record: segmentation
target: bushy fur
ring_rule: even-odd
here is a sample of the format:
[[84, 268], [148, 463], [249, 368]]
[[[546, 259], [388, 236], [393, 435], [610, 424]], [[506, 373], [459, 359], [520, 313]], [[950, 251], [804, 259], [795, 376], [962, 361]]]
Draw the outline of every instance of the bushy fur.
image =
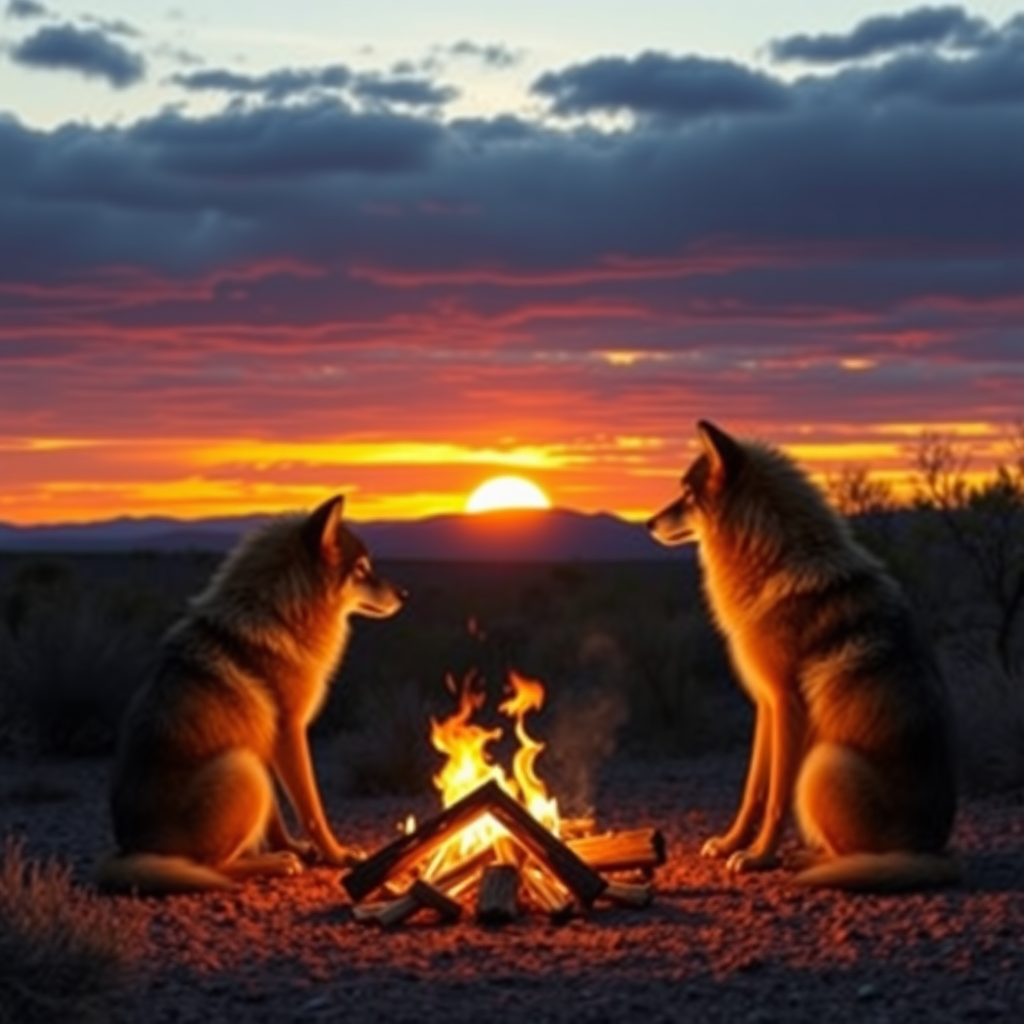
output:
[[655, 538], [668, 545], [697, 541], [707, 600], [728, 645], [737, 676], [757, 707], [755, 733], [744, 796], [732, 828], [704, 844], [704, 855], [726, 857], [732, 871], [775, 867], [782, 830], [792, 807], [816, 864], [797, 877], [808, 884], [871, 889], [894, 889], [952, 882], [959, 876], [956, 861], [945, 852], [955, 813], [955, 776], [944, 686], [933, 654], [917, 627], [906, 598], [881, 564], [853, 540], [847, 526], [793, 461], [778, 450], [756, 442], [737, 441], [710, 423], [698, 423], [703, 450], [682, 478], [683, 495], [652, 518], [648, 526]]
[[[154, 675], [140, 688], [121, 725], [110, 804], [119, 854], [101, 865], [97, 877], [102, 888], [159, 893], [224, 887], [243, 877], [298, 873], [304, 859], [349, 864], [354, 853], [337, 841], [324, 814], [309, 749], [307, 728], [325, 701], [328, 685], [344, 653], [352, 613], [382, 618], [398, 611], [405, 594], [373, 573], [366, 548], [341, 520], [342, 499], [336, 496], [309, 515], [283, 515], [241, 541], [164, 639]], [[276, 786], [286, 793], [307, 838], [303, 841], [289, 836], [278, 808]]]

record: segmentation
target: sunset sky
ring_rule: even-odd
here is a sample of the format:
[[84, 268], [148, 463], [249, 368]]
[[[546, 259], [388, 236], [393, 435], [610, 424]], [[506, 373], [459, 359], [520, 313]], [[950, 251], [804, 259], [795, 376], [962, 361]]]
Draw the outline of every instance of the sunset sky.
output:
[[468, 493], [489, 476], [512, 472], [537, 482], [560, 507], [644, 517], [669, 498], [691, 451], [696, 418], [782, 444], [821, 475], [853, 463], [898, 480], [923, 430], [965, 435], [983, 465], [996, 439], [1024, 416], [1024, 9], [1019, 2], [919, 7], [880, 2], [685, 3], [680, 0], [429, 0], [292, 2], [0, 0], [0, 356], [0, 520], [25, 524], [157, 514], [190, 518], [309, 506], [341, 489], [353, 519], [407, 518], [462, 509]]

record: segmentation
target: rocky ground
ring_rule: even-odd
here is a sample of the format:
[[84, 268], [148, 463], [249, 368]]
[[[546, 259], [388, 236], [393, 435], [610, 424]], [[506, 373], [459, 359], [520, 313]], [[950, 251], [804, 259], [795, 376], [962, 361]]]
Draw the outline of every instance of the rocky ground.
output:
[[[344, 1022], [573, 1021], [879, 1022], [1024, 1020], [1024, 793], [965, 801], [954, 839], [966, 862], [966, 883], [958, 889], [907, 896], [857, 896], [796, 890], [781, 874], [734, 878], [697, 855], [702, 838], [726, 825], [741, 781], [742, 763], [735, 757], [610, 765], [598, 797], [599, 824], [619, 829], [657, 823], [668, 838], [669, 862], [658, 874], [655, 905], [641, 912], [604, 907], [560, 927], [532, 917], [499, 931], [468, 923], [442, 927], [424, 922], [385, 932], [353, 922], [335, 870], [315, 870], [298, 879], [254, 884], [229, 895], [115, 902], [128, 913], [137, 902], [148, 924], [134, 986], [117, 995], [108, 1013], [113, 1022]], [[56, 856], [71, 863], [82, 881], [109, 842], [105, 803], [106, 765], [101, 761], [36, 764], [0, 762], [0, 834], [22, 835], [32, 856]], [[431, 800], [347, 799], [339, 795], [328, 774], [325, 786], [331, 813], [343, 838], [372, 849], [390, 839], [407, 813], [431, 814]]]

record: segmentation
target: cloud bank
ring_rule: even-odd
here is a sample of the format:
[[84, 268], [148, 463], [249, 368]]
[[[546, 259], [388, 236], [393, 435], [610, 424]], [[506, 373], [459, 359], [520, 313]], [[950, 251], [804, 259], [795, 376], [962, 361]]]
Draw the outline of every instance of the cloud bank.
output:
[[[0, 118], [0, 356], [4, 368], [0, 439], [30, 420], [39, 436], [68, 437], [84, 422], [129, 433], [140, 419], [167, 436], [327, 436], [385, 430], [422, 441], [486, 435], [491, 443], [543, 447], [558, 438], [559, 459], [588, 465], [576, 501], [619, 474], [679, 469], [658, 446], [688, 435], [692, 418], [716, 414], [735, 427], [773, 423], [781, 440], [812, 425], [823, 444], [879, 423], [1003, 422], [1019, 416], [1024, 344], [1024, 21], [995, 26], [955, 8], [924, 8], [864, 22], [844, 37], [796, 36], [775, 44], [775, 58], [819, 64], [814, 73], [790, 78], [735, 61], [653, 51], [634, 56], [609, 55], [537, 74], [523, 109], [470, 118], [453, 115], [449, 86], [426, 73], [359, 72], [341, 64], [246, 73], [219, 67], [176, 75], [177, 94], [223, 92], [226, 105], [212, 111], [169, 107], [126, 125], [29, 127], [11, 113]], [[96, 54], [74, 65], [126, 85], [133, 73]]]
[[12, 47], [10, 53], [15, 62], [29, 67], [76, 72], [86, 77], [105, 79], [109, 84], [117, 88], [124, 88], [139, 83], [146, 75], [146, 60], [111, 37], [125, 33], [120, 29], [80, 28], [72, 24], [45, 25]]

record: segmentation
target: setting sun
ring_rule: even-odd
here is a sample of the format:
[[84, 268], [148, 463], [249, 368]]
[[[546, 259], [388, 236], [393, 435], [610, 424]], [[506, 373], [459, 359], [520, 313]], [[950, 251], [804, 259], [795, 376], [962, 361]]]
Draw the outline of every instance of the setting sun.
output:
[[547, 509], [551, 507], [551, 503], [544, 491], [532, 482], [522, 477], [514, 476], [503, 476], [489, 479], [474, 490], [466, 502], [465, 510], [469, 513], [476, 513], [506, 509]]

